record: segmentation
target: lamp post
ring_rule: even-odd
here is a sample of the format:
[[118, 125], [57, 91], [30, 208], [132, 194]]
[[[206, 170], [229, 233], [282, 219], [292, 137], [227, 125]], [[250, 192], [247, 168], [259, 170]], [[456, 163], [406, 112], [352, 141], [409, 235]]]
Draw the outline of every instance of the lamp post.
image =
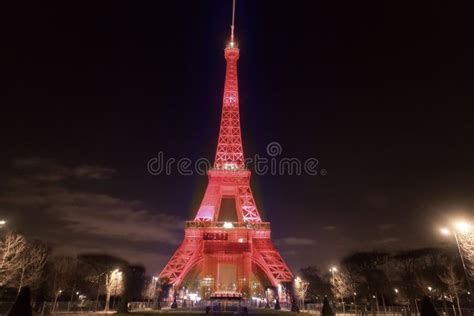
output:
[[309, 283], [303, 280], [299, 277], [296, 277], [294, 281], [294, 287], [298, 300], [298, 306], [300, 310], [303, 309], [304, 309], [304, 305], [305, 295], [308, 288]]
[[[7, 225], [7, 221], [3, 219], [1, 219], [0, 222], [0, 230], [4, 230], [2, 229]], [[3, 237], [3, 233], [2, 236], [0, 237]]]
[[105, 306], [104, 311], [106, 314], [109, 310], [109, 307], [112, 289], [115, 287], [115, 293], [117, 290], [118, 284], [121, 280], [122, 272], [117, 269], [116, 269], [106, 275], [106, 288], [107, 292]]
[[457, 247], [459, 255], [461, 260], [467, 283], [469, 291], [467, 292], [472, 292], [472, 287], [470, 282], [469, 273], [468, 273], [464, 258], [459, 241], [458, 234], [457, 230], [458, 231], [462, 233], [468, 233], [471, 228], [470, 224], [464, 221], [460, 221], [455, 224], [455, 229], [451, 230], [447, 228], [441, 228], [440, 231], [442, 235], [448, 236], [452, 234], [453, 235], [456, 242]]
[[58, 292], [56, 294], [53, 305], [52, 312], [53, 314], [56, 308], [57, 302], [57, 301], [59, 297], [62, 292], [62, 290], [58, 290]]
[[375, 295], [374, 295], [371, 297], [375, 300], [377, 313], [379, 313], [379, 306], [378, 297]]
[[115, 308], [117, 303], [117, 298], [119, 283], [121, 283], [122, 279], [122, 273], [120, 270], [118, 273], [117, 271], [117, 276], [115, 280], [114, 295], [114, 297], [112, 307]]
[[157, 286], [159, 278], [155, 276], [153, 278], [154, 285], [153, 288], [153, 303], [155, 307], [159, 298], [157, 294]]
[[154, 302], [156, 291], [156, 286], [158, 279], [155, 275], [153, 278], [152, 276], [152, 282], [148, 290], [148, 295], [147, 293], [148, 299], [148, 305], [150, 305], [150, 303], [153, 299]]
[[[333, 284], [337, 292], [336, 282], [335, 273], [339, 271], [338, 270], [337, 268], [333, 266], [328, 270], [332, 273], [333, 283]], [[344, 297], [343, 293], [340, 293], [341, 297], [341, 301], [343, 313], [345, 313], [344, 298]]]

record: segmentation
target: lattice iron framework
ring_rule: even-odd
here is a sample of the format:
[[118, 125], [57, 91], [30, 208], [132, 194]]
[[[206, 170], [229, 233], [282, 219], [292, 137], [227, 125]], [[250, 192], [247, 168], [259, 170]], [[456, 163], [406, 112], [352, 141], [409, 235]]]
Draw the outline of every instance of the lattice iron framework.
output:
[[239, 107], [238, 81], [237, 76], [237, 63], [239, 56], [239, 49], [235, 47], [227, 47], [225, 51], [225, 57], [227, 65], [223, 101], [222, 113], [220, 129], [214, 167], [216, 169], [233, 170], [245, 168], [243, 149], [241, 135]]

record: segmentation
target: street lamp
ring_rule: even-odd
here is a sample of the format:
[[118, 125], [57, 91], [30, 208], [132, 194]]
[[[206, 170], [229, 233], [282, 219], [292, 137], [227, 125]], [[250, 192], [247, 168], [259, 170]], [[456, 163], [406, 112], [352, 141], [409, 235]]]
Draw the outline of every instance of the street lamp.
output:
[[337, 268], [335, 267], [330, 267], [329, 270], [330, 271], [332, 275], [333, 281], [335, 284], [335, 273], [337, 272]]
[[152, 282], [148, 290], [148, 305], [152, 299], [154, 301], [156, 293], [156, 289], [158, 278], [159, 277], [153, 276], [152, 278]]
[[304, 281], [299, 276], [295, 278], [294, 283], [294, 287], [298, 300], [298, 305], [299, 309], [304, 309], [304, 305], [305, 295], [308, 288], [309, 283]]
[[158, 295], [157, 294], [157, 286], [159, 279], [159, 277], [155, 276], [153, 278], [153, 283], [155, 284], [153, 288], [153, 298], [154, 304], [156, 304], [158, 299], [159, 299]]
[[469, 292], [473, 290], [472, 289], [469, 276], [459, 241], [458, 235], [457, 231], [462, 233], [464, 234], [468, 233], [471, 229], [471, 225], [468, 222], [464, 221], [459, 221], [454, 223], [454, 225], [455, 229], [451, 230], [445, 227], [440, 229], [441, 234], [448, 236], [452, 233], [456, 242], [456, 243], [458, 250], [459, 255], [461, 260], [465, 275], [468, 286]]
[[60, 288], [56, 294], [55, 299], [53, 305], [52, 311], [54, 314], [55, 308], [56, 310], [57, 301], [60, 295], [63, 292]]
[[[335, 273], [339, 271], [338, 270], [335, 266], [332, 267], [328, 270], [332, 273], [333, 283], [334, 288], [336, 288], [336, 284]], [[344, 296], [342, 292], [341, 295], [341, 301], [342, 305], [343, 313], [345, 313]]]
[[451, 233], [449, 229], [447, 228], [441, 228], [440, 231], [440, 233], [446, 236], [449, 236]]
[[120, 282], [121, 284], [122, 278], [122, 272], [118, 270], [120, 269], [116, 269], [112, 271], [111, 271], [109, 276], [109, 273], [106, 274], [106, 288], [107, 292], [105, 306], [105, 310], [104, 308], [105, 313], [108, 313], [110, 301], [112, 289], [115, 287], [115, 289], [114, 293], [115, 295]]
[[457, 221], [459, 222], [455, 222], [454, 225], [457, 230], [462, 233], [466, 233], [470, 232], [471, 228], [471, 226], [468, 222], [464, 221]]
[[113, 308], [115, 308], [117, 299], [117, 295], [119, 283], [121, 283], [122, 279], [122, 272], [120, 271], [118, 271], [117, 274], [115, 281], [114, 296], [113, 304]]
[[334, 287], [335, 285], [335, 273], [337, 272], [337, 268], [336, 267], [333, 267], [329, 268], [330, 273], [331, 271]]

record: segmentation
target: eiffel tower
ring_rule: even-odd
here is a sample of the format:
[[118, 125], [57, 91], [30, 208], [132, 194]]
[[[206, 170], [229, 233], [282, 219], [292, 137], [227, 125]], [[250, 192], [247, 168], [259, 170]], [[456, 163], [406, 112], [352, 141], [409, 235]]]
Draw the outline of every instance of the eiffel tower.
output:
[[246, 169], [242, 143], [240, 123], [237, 63], [239, 56], [239, 49], [234, 37], [234, 15], [233, 13], [230, 39], [224, 51], [226, 70], [221, 121], [214, 167], [208, 171], [209, 182], [202, 201], [194, 220], [186, 222], [185, 235], [181, 244], [160, 274], [161, 279], [179, 288], [187, 277], [197, 278], [201, 285], [208, 288], [208, 292], [215, 293], [220, 291], [242, 293], [249, 297], [255, 292], [256, 284], [262, 289], [271, 287], [278, 288], [285, 282], [291, 282], [293, 275], [272, 242], [270, 223], [262, 221], [250, 187], [250, 171]]

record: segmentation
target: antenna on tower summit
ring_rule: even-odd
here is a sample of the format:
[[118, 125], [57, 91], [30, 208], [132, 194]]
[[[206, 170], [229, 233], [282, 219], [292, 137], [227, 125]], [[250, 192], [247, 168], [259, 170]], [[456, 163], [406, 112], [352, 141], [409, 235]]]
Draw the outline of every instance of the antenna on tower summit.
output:
[[231, 33], [231, 44], [230, 42], [231, 47], [234, 46], [234, 36], [235, 18], [235, 8], [236, 0], [233, 0], [232, 11], [232, 16]]

